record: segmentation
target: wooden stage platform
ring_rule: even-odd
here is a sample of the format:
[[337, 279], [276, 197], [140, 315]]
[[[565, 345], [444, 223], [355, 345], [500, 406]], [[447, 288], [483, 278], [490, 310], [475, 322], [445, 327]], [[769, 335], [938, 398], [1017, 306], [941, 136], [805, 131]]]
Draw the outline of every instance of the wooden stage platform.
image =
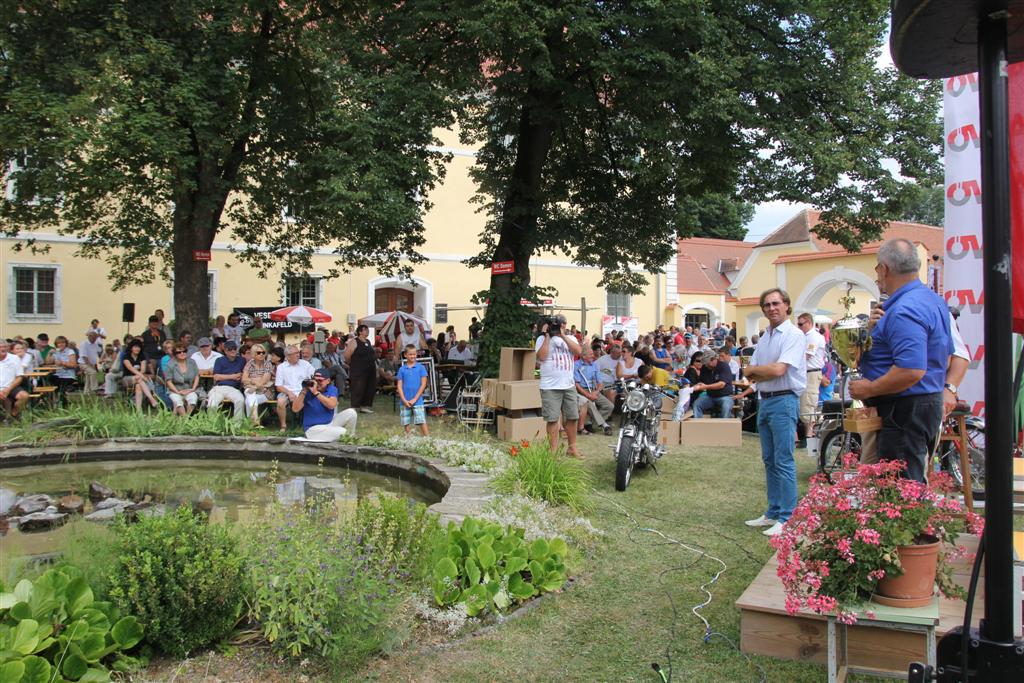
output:
[[[827, 655], [827, 620], [823, 616], [808, 612], [791, 617], [785, 610], [783, 587], [776, 574], [777, 564], [774, 555], [736, 602], [741, 611], [741, 648], [743, 652], [786, 659], [825, 664]], [[850, 665], [865, 666], [906, 673], [909, 663], [915, 661], [925, 661], [925, 635], [869, 627], [850, 626], [848, 633], [848, 648]], [[940, 597], [940, 623], [936, 631], [939, 638], [951, 629], [963, 622], [965, 603]], [[972, 566], [962, 559], [955, 565], [954, 580], [966, 588]], [[983, 581], [979, 581], [972, 622], [976, 626], [983, 613]], [[963, 536], [963, 544], [973, 553], [977, 545], [977, 537]]]

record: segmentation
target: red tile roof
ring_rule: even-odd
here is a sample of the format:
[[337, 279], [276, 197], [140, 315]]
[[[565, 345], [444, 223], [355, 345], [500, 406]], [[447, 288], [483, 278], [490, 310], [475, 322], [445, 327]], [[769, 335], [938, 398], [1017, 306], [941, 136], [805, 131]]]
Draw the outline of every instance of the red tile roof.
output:
[[744, 264], [757, 243], [711, 238], [691, 238], [678, 241], [677, 274], [677, 292], [724, 294], [730, 283], [729, 279], [718, 270], [720, 260], [735, 259], [735, 266], [738, 271]]
[[[806, 208], [762, 240], [757, 246], [769, 246], [805, 242], [811, 240], [818, 250], [824, 252], [833, 252], [839, 246], [818, 237], [811, 231], [820, 221], [820, 212]], [[864, 243], [863, 248], [878, 247], [884, 240], [894, 237], [902, 237], [923, 244], [930, 254], [942, 254], [944, 250], [944, 228], [909, 222], [892, 221], [884, 231], [881, 240]]]

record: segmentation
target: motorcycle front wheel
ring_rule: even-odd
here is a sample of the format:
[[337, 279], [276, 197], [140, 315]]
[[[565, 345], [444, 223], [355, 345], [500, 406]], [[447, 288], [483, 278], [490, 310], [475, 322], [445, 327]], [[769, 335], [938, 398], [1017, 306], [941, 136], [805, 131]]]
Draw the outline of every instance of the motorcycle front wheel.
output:
[[616, 470], [615, 489], [618, 491], [625, 491], [630, 480], [634, 464], [633, 449], [635, 437], [631, 435], [623, 435], [620, 441], [618, 450], [616, 454]]
[[831, 474], [842, 467], [843, 456], [847, 453], [852, 451], [860, 455], [861, 445], [860, 435], [855, 433], [849, 433], [849, 440], [844, 443], [844, 437], [848, 434], [840, 427], [825, 435], [820, 444], [819, 461], [819, 471], [829, 477], [831, 482]]

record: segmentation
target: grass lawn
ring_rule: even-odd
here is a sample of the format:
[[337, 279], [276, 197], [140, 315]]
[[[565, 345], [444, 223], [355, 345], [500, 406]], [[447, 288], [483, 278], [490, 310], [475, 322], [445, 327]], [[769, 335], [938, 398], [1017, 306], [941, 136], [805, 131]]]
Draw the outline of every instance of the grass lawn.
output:
[[[722, 559], [728, 568], [710, 588], [714, 598], [702, 612], [714, 632], [739, 644], [739, 611], [733, 604], [772, 554], [767, 537], [742, 523], [761, 514], [767, 501], [757, 436], [745, 434], [740, 450], [672, 446], [658, 470], [635, 473], [627, 492], [614, 492], [613, 438], [594, 435], [580, 438], [580, 447], [594, 482], [590, 519], [605, 535], [594, 547], [573, 587], [561, 594], [548, 597], [532, 609], [498, 627], [439, 649], [413, 641], [372, 662], [365, 670], [343, 679], [315, 671], [315, 667], [277, 661], [264, 648], [230, 647], [221, 652], [202, 653], [187, 661], [156, 661], [139, 679], [149, 681], [434, 681], [476, 683], [482, 681], [659, 681], [650, 664], [657, 661], [666, 670], [671, 657], [675, 681], [759, 681], [760, 671], [724, 639], [716, 636], [706, 643], [704, 625], [690, 610], [707, 598], [700, 589], [721, 567], [718, 563], [637, 527], [623, 511], [624, 507], [642, 525]], [[764, 669], [768, 681], [822, 681], [825, 667], [758, 657], [753, 660]], [[373, 415], [360, 415], [359, 436], [400, 433], [398, 418], [385, 399]], [[447, 420], [430, 419], [434, 436], [479, 439]], [[815, 467], [799, 450], [796, 458], [802, 494]]]

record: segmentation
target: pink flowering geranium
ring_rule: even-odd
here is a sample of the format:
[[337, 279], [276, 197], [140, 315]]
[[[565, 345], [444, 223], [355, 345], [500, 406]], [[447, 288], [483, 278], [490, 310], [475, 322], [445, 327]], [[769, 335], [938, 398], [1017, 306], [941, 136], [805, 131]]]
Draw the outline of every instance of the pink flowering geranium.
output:
[[963, 589], [953, 582], [950, 559], [964, 556], [965, 549], [954, 544], [960, 532], [981, 533], [983, 520], [965, 508], [953, 494], [953, 480], [945, 473], [930, 474], [928, 485], [902, 479], [903, 461], [893, 461], [859, 466], [855, 455], [849, 453], [844, 460], [845, 470], [832, 484], [821, 474], [812, 478], [810, 488], [779, 535], [771, 540], [778, 553], [778, 573], [786, 593], [786, 609], [791, 615], [805, 609], [826, 614], [834, 614], [845, 623], [856, 622], [856, 607], [874, 592], [877, 582], [886, 576], [898, 576], [903, 573], [896, 550], [899, 546], [940, 541], [943, 545], [939, 555], [937, 581], [940, 591], [946, 596], [963, 598]]

